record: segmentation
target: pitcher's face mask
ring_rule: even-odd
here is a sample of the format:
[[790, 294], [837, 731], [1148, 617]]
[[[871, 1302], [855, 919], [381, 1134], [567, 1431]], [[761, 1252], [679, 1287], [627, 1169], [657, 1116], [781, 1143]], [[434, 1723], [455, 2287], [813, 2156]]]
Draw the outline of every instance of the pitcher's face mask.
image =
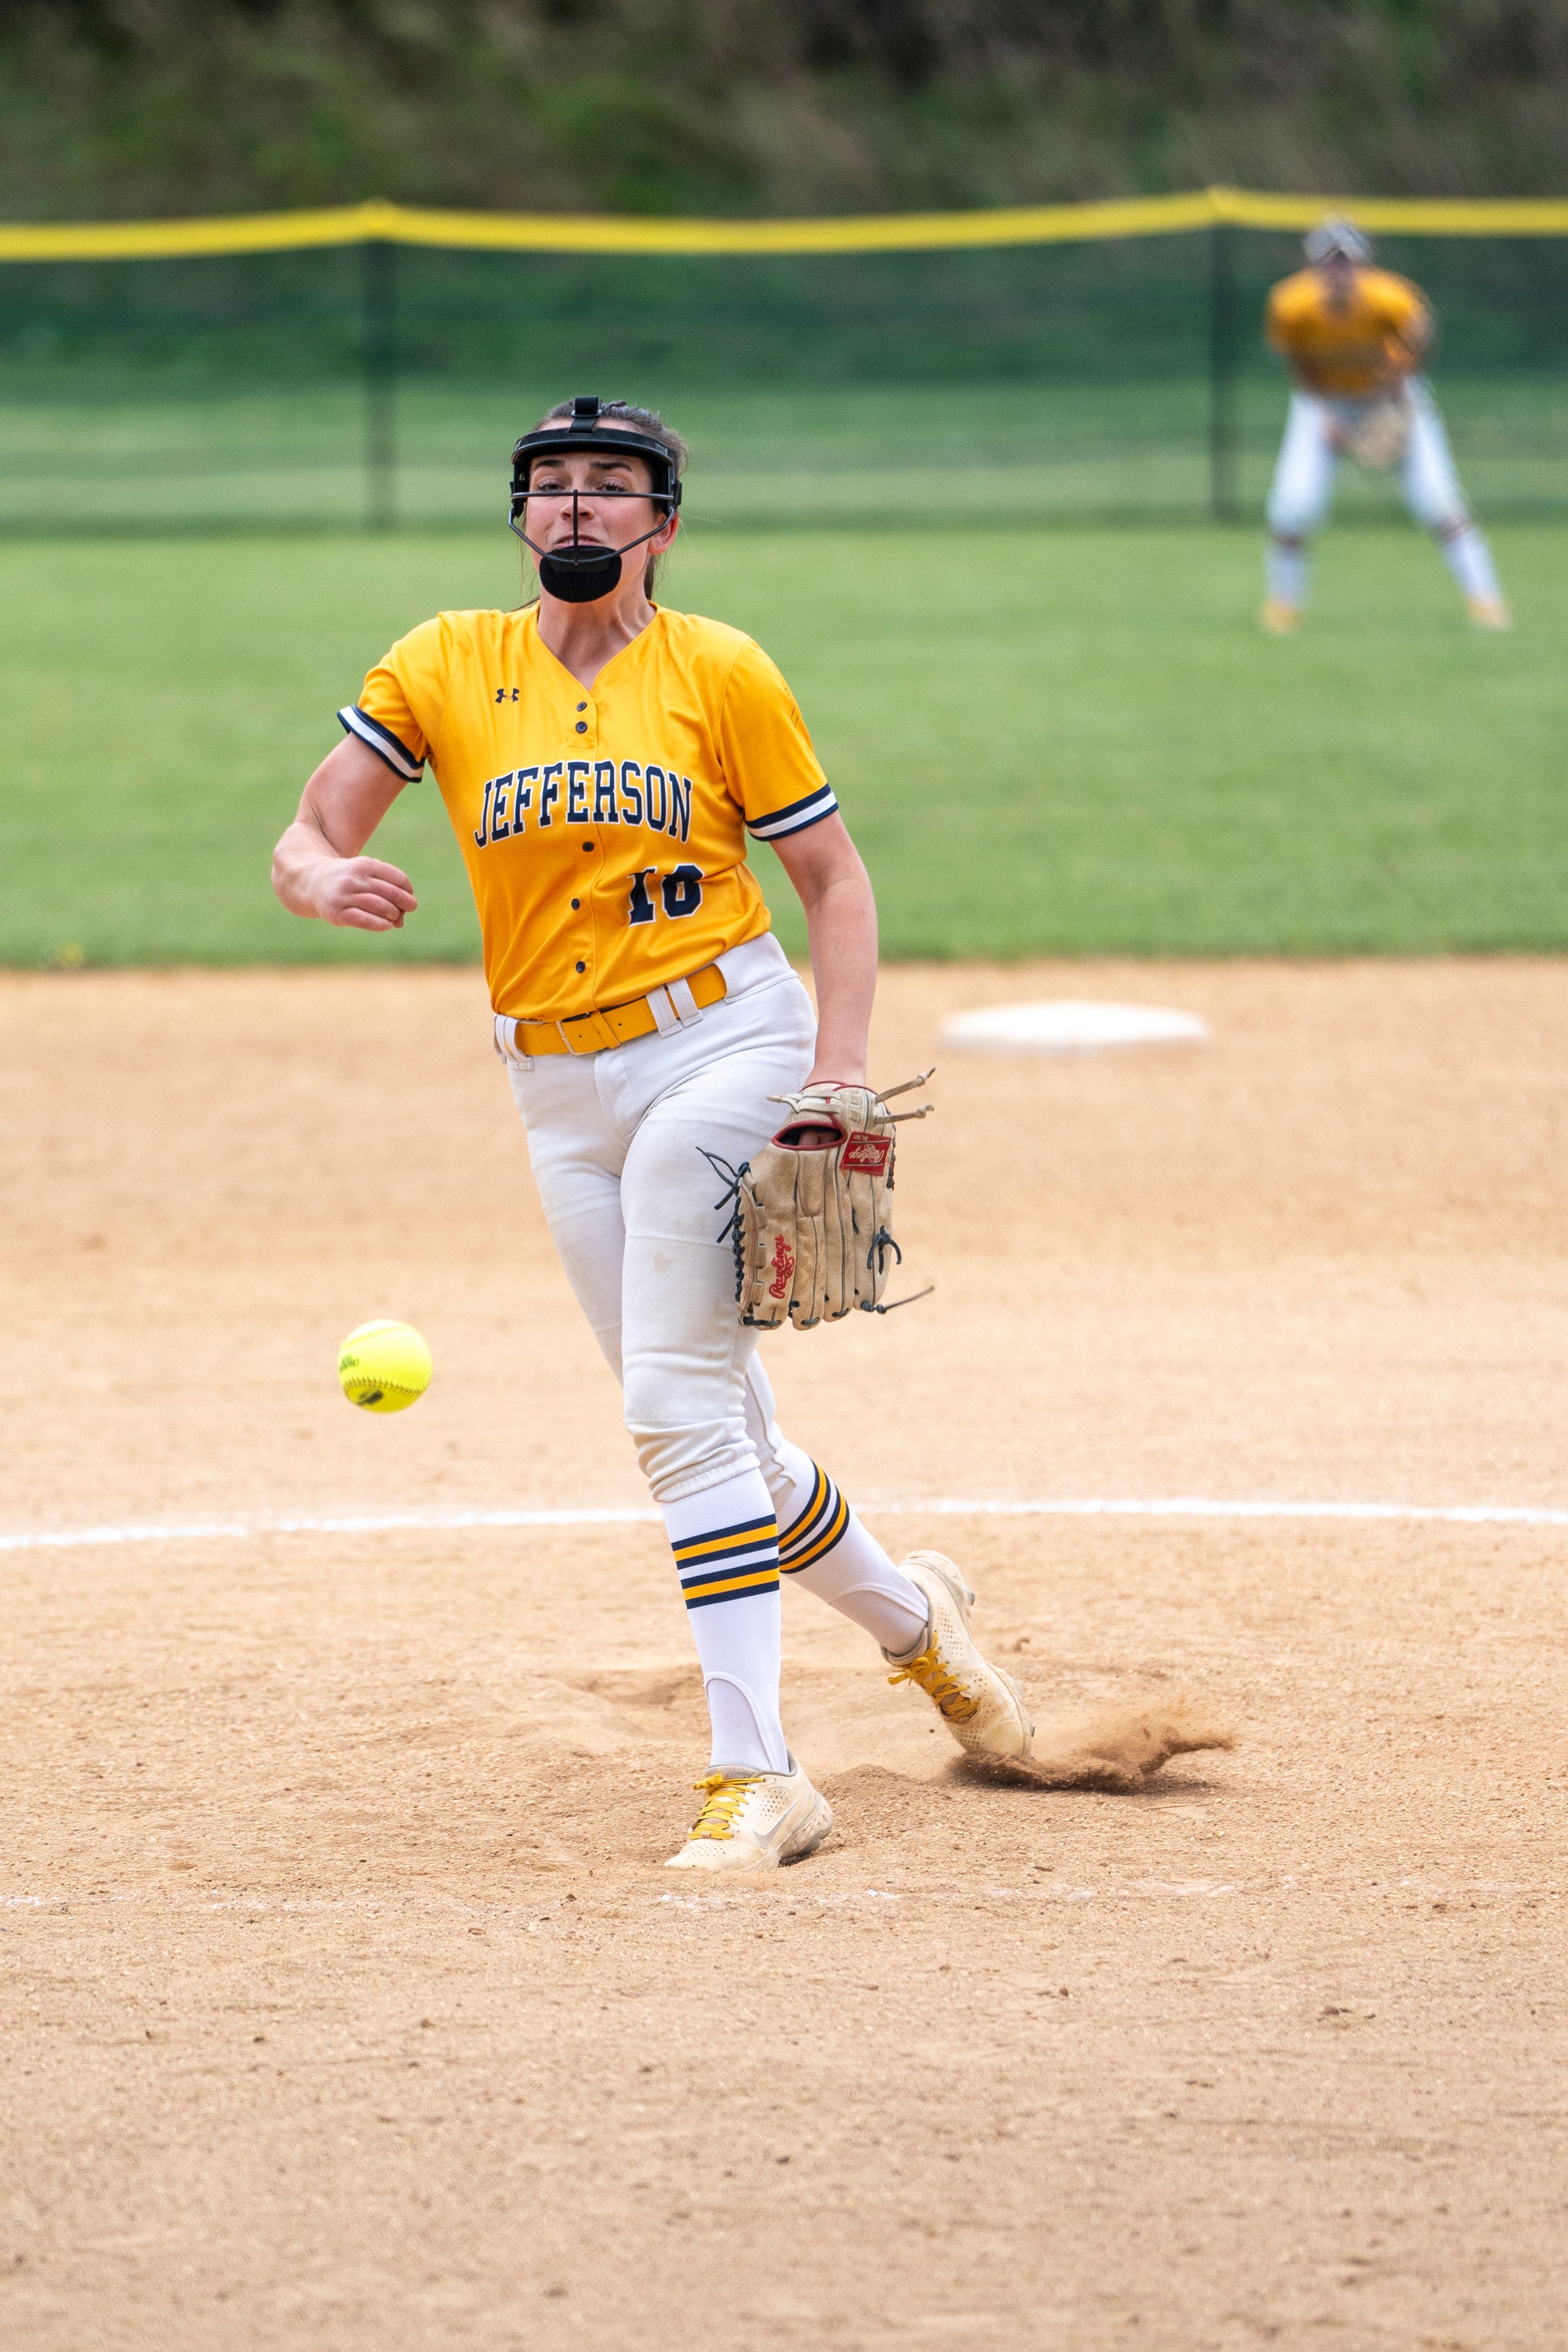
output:
[[[648, 436], [601, 420], [602, 403], [595, 395], [574, 397], [571, 418], [523, 436], [513, 447], [509, 525], [533, 554], [542, 586], [551, 595], [574, 604], [595, 602], [613, 593], [621, 581], [624, 556], [658, 534], [680, 503], [681, 487], [670, 451]], [[584, 449], [621, 458], [635, 454], [647, 464], [653, 482], [649, 490], [627, 491], [613, 486], [591, 491], [535, 490], [529, 486], [531, 466], [540, 457]], [[580, 505], [584, 497], [599, 502], [624, 497], [647, 499], [663, 510], [653, 528], [618, 549], [581, 538]], [[572, 502], [571, 541], [552, 550], [541, 547], [527, 530], [527, 507], [531, 497], [559, 501], [569, 495]]]

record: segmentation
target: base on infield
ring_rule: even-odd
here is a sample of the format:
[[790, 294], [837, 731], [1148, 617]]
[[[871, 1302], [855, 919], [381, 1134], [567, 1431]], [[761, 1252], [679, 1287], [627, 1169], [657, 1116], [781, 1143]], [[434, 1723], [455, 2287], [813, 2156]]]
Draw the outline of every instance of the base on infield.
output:
[[997, 1054], [1079, 1055], [1141, 1045], [1204, 1043], [1210, 1037], [1209, 1025], [1196, 1015], [1162, 1007], [1071, 999], [987, 1007], [956, 1014], [942, 1023], [939, 1043], [950, 1050]]

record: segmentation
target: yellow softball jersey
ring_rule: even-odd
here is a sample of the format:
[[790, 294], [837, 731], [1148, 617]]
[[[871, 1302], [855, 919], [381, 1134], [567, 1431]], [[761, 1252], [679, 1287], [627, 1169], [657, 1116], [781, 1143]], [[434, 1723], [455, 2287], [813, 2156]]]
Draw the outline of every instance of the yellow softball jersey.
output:
[[1407, 374], [1419, 360], [1429, 313], [1420, 289], [1394, 273], [1371, 268], [1355, 269], [1351, 298], [1342, 309], [1331, 306], [1320, 273], [1309, 268], [1275, 285], [1268, 305], [1267, 341], [1292, 362], [1310, 391], [1331, 397], [1364, 397], [1386, 386], [1392, 375]]
[[446, 612], [411, 632], [369, 674], [358, 703], [339, 712], [341, 722], [408, 782], [430, 761], [468, 869], [480, 919], [485, 964], [494, 1011], [521, 1019], [552, 1022], [630, 1001], [697, 970], [771, 926], [760, 887], [745, 862], [745, 833], [772, 841], [820, 822], [838, 807], [783, 676], [752, 639], [721, 623], [658, 608], [650, 625], [604, 667], [591, 689], [581, 685], [542, 641], [533, 607], [520, 611]]

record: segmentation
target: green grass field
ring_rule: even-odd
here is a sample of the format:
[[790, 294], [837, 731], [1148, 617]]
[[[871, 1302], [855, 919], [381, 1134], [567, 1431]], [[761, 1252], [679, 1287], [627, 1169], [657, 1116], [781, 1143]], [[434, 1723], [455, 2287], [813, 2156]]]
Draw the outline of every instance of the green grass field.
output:
[[[1257, 635], [1258, 545], [1249, 532], [1015, 530], [692, 535], [667, 581], [668, 601], [730, 619], [759, 635], [790, 676], [879, 886], [888, 952], [901, 956], [1107, 950], [1196, 952], [1553, 949], [1568, 943], [1568, 825], [1561, 778], [1568, 691], [1568, 530], [1542, 525], [1499, 533], [1499, 552], [1521, 626], [1506, 640], [1475, 636], [1431, 548], [1407, 527], [1351, 529], [1325, 539], [1310, 630], [1284, 645]], [[338, 735], [332, 714], [392, 637], [438, 606], [516, 601], [512, 545], [501, 529], [479, 536], [6, 544], [0, 551], [9, 775], [0, 804], [0, 961], [16, 965], [467, 957], [476, 940], [461, 868], [433, 786], [406, 793], [384, 830], [384, 849], [413, 872], [424, 904], [404, 936], [376, 941], [290, 920], [268, 890], [268, 853], [306, 773]], [[772, 856], [759, 852], [788, 945], [802, 941]]]
[[[1096, 382], [779, 383], [737, 388], [639, 378], [638, 394], [664, 407], [693, 444], [686, 514], [697, 531], [817, 528], [903, 530], [934, 507], [976, 528], [1194, 523], [1209, 514], [1209, 384], [1201, 375]], [[224, 534], [358, 530], [370, 508], [363, 392], [353, 378], [288, 384], [247, 377], [179, 384], [146, 372], [9, 369], [0, 348], [0, 530], [7, 535]], [[486, 530], [504, 507], [507, 455], [518, 431], [557, 397], [561, 378], [518, 381], [503, 373], [478, 382], [411, 377], [396, 392], [395, 509], [400, 521], [423, 532]], [[1439, 390], [1468, 490], [1481, 512], [1511, 520], [1568, 520], [1568, 397], [1558, 372], [1440, 378]], [[1260, 515], [1285, 414], [1285, 384], [1271, 372], [1247, 374], [1236, 385], [1234, 488], [1241, 512]], [[1339, 513], [1372, 522], [1398, 511], [1394, 484], [1345, 467], [1336, 494]]]

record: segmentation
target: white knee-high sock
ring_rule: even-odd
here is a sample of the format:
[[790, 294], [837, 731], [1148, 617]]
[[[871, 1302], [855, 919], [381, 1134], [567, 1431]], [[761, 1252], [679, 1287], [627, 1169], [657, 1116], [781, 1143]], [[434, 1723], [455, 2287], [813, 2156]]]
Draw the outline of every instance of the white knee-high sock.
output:
[[1309, 556], [1303, 544], [1289, 545], [1271, 536], [1266, 545], [1266, 591], [1269, 598], [1297, 608], [1303, 606], [1306, 600], [1309, 572]]
[[841, 1612], [871, 1634], [886, 1653], [906, 1655], [924, 1638], [928, 1622], [927, 1602], [910, 1579], [896, 1567], [841, 1496], [833, 1481], [803, 1450], [780, 1436], [772, 1451], [789, 1485], [774, 1490], [781, 1528], [779, 1559], [782, 1573]]
[[1486, 539], [1473, 523], [1467, 522], [1458, 528], [1436, 532], [1442, 558], [1464, 595], [1472, 598], [1501, 600], [1500, 585]]
[[782, 1636], [777, 1526], [773, 1502], [761, 1472], [752, 1471], [662, 1507], [701, 1665], [711, 1723], [711, 1764], [735, 1771], [786, 1772], [790, 1764], [779, 1714]]

